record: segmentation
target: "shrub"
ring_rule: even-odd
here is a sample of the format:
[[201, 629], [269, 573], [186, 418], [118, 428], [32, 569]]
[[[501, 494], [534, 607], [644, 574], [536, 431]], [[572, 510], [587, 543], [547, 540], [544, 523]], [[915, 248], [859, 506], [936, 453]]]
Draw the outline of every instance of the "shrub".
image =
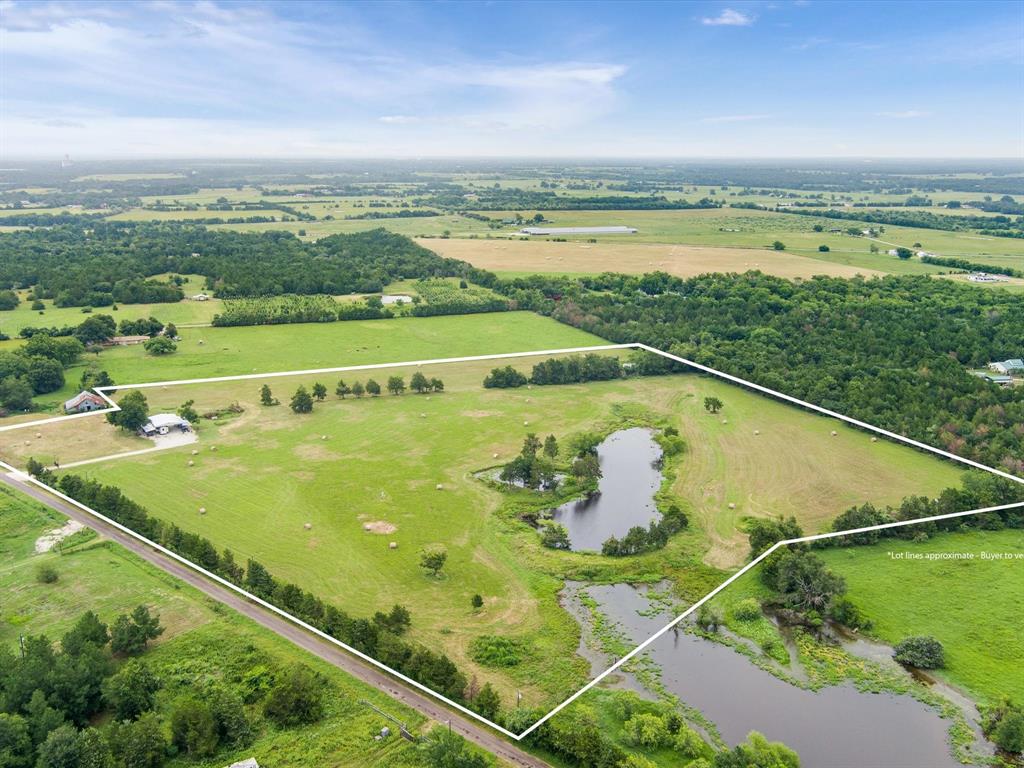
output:
[[893, 657], [902, 664], [922, 669], [936, 669], [944, 666], [944, 649], [941, 643], [933, 637], [927, 636], [917, 636], [904, 639], [895, 647]]
[[526, 655], [525, 645], [521, 641], [511, 638], [494, 635], [484, 635], [475, 638], [471, 644], [470, 651], [471, 657], [478, 663], [491, 667], [511, 667], [520, 664]]
[[641, 713], [635, 715], [625, 722], [623, 726], [626, 740], [630, 745], [653, 749], [669, 746], [672, 742], [672, 737], [663, 718], [657, 715], [648, 713]]
[[57, 570], [52, 564], [44, 563], [39, 566], [36, 571], [36, 579], [39, 583], [46, 584], [51, 584], [56, 582], [59, 578], [59, 574]]
[[753, 598], [744, 598], [735, 604], [732, 611], [733, 615], [737, 620], [744, 621], [754, 621], [762, 616], [761, 608], [757, 600]]
[[323, 700], [325, 686], [323, 678], [305, 666], [295, 665], [286, 671], [275, 683], [264, 706], [264, 714], [280, 726], [287, 727], [316, 722], [322, 718], [324, 710]]

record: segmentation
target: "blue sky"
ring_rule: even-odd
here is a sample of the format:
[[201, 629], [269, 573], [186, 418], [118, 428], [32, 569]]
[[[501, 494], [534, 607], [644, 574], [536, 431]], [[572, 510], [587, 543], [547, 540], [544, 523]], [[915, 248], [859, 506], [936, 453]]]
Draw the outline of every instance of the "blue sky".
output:
[[1024, 2], [854, 2], [532, 3], [152, 2], [32, 2], [0, 0], [0, 153], [6, 157], [147, 157], [170, 156], [303, 157], [542, 156], [553, 157], [1020, 157], [1024, 152]]

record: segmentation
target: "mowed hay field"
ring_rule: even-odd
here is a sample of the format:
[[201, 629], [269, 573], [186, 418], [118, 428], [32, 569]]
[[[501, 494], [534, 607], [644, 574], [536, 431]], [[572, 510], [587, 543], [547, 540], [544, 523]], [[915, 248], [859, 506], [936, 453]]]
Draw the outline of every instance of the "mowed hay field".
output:
[[[198, 445], [82, 466], [72, 471], [118, 486], [156, 515], [232, 548], [240, 559], [255, 557], [280, 577], [296, 582], [357, 615], [369, 615], [398, 601], [413, 611], [413, 635], [431, 647], [444, 649], [463, 666], [509, 695], [522, 688], [529, 703], [550, 703], [585, 679], [585, 668], [576, 657], [577, 628], [557, 604], [559, 565], [587, 555], [545, 551], [544, 571], [537, 570], [523, 548], [536, 545], [536, 534], [495, 514], [504, 497], [474, 478], [473, 472], [511, 459], [527, 432], [566, 438], [608, 424], [615, 406], [641, 407], [679, 427], [691, 445], [679, 468], [677, 490], [698, 531], [707, 531], [706, 554], [717, 566], [737, 566], [743, 557], [742, 535], [735, 529], [744, 514], [794, 514], [812, 531], [855, 502], [895, 503], [908, 494], [936, 492], [959, 481], [958, 469], [923, 454], [844, 429], [831, 436], [836, 423], [694, 374], [512, 390], [484, 390], [480, 383], [492, 363], [423, 366], [422, 373], [444, 379], [445, 393], [340, 400], [332, 394], [309, 415], [295, 415], [284, 405], [265, 407], [258, 403], [260, 380], [146, 390], [154, 410], [165, 410], [193, 398], [200, 413], [238, 402], [245, 412], [224, 422], [203, 421]], [[469, 657], [469, 645], [478, 635], [511, 633], [522, 640], [536, 666], [505, 673], [476, 666]], [[418, 565], [421, 548], [442, 543], [450, 554], [443, 579], [428, 578]], [[268, 381], [276, 396], [286, 403], [297, 385], [322, 381], [333, 392], [338, 376], [302, 376]], [[725, 401], [729, 424], [704, 412], [701, 403], [711, 393]], [[372, 376], [383, 383], [391, 372], [410, 377], [415, 367], [343, 375], [348, 383]], [[476, 592], [484, 597], [486, 609], [474, 613], [469, 601]], [[528, 371], [532, 359], [515, 364]]]
[[[892, 645], [909, 636], [931, 635], [943, 643], [946, 654], [946, 667], [931, 674], [963, 688], [983, 702], [993, 703], [1004, 694], [1019, 702], [1024, 699], [1024, 638], [1020, 631], [1024, 605], [1024, 532], [1018, 530], [976, 531], [940, 535], [923, 542], [884, 541], [876, 545], [822, 550], [821, 554], [830, 567], [845, 578], [848, 588], [847, 596], [875, 623], [870, 633]], [[942, 560], [894, 559], [889, 554], [893, 551], [924, 557], [954, 553], [973, 554], [973, 559]], [[1009, 555], [1012, 559], [983, 559], [983, 553]]]
[[642, 273], [660, 271], [681, 277], [689, 277], [712, 272], [742, 272], [756, 270], [786, 278], [807, 278], [817, 275], [843, 277], [883, 275], [882, 271], [818, 260], [786, 252], [766, 249], [658, 244], [598, 242], [591, 243], [538, 240], [425, 239], [418, 242], [443, 256], [464, 260], [477, 267], [497, 272], [590, 274], [606, 272]]

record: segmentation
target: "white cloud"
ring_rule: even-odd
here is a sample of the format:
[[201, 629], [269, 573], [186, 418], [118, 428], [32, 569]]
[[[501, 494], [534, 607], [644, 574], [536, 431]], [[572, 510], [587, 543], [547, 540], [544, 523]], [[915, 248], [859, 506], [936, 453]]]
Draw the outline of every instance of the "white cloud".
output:
[[712, 17], [703, 17], [701, 23], [708, 26], [749, 26], [753, 24], [755, 19], [752, 15], [741, 12], [730, 8], [726, 8], [721, 11], [718, 16]]

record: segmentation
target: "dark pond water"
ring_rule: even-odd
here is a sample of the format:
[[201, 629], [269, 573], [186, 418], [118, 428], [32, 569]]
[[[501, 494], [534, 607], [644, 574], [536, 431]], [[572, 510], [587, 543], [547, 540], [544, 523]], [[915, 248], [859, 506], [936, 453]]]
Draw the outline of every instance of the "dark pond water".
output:
[[[662, 683], [681, 700], [703, 712], [730, 745], [743, 741], [753, 729], [798, 751], [804, 768], [953, 768], [958, 765], [948, 751], [948, 724], [935, 711], [908, 696], [860, 693], [849, 683], [812, 692], [790, 684], [752, 664], [746, 657], [721, 644], [707, 641], [681, 630], [668, 633], [649, 647], [649, 656], [662, 670]], [[600, 610], [636, 642], [642, 642], [671, 619], [666, 614], [641, 616], [638, 611], [648, 611], [649, 604], [644, 591], [621, 585], [586, 587], [586, 592], [599, 603]], [[569, 583], [565, 595], [565, 605], [579, 619], [580, 612], [573, 608], [573, 594], [581, 585]], [[596, 673], [607, 666], [606, 660], [600, 660], [588, 652]], [[619, 684], [636, 689], [637, 681], [620, 678]]]
[[663, 477], [657, 465], [661, 457], [661, 450], [648, 429], [630, 428], [613, 433], [598, 446], [597, 451], [603, 475], [599, 482], [598, 492], [589, 498], [567, 503], [553, 510], [553, 519], [567, 528], [572, 550], [600, 551], [603, 543], [611, 536], [622, 537], [634, 526], [646, 527], [659, 517], [654, 501], [654, 495], [660, 486]]

